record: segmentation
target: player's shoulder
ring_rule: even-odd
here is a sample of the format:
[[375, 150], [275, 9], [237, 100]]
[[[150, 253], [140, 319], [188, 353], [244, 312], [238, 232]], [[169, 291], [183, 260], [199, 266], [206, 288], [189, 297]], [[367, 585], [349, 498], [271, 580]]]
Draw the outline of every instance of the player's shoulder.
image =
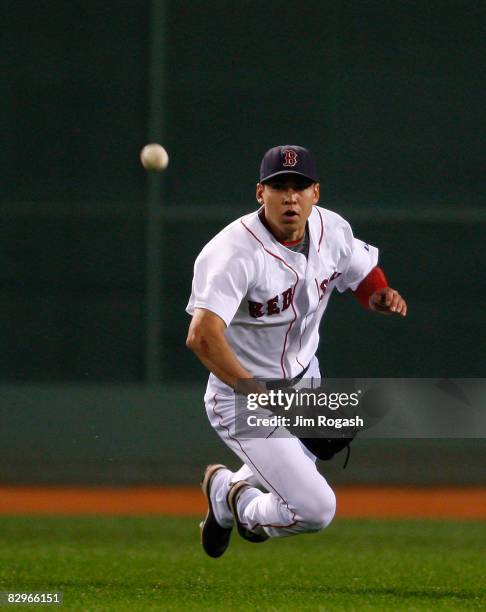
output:
[[336, 212], [321, 206], [314, 206], [313, 214], [311, 216], [313, 223], [317, 225], [321, 222], [327, 230], [337, 229], [342, 228], [350, 228], [350, 223], [346, 219]]
[[228, 257], [238, 254], [253, 255], [255, 252], [254, 245], [249, 237], [248, 227], [250, 227], [258, 221], [257, 211], [242, 216], [236, 219], [227, 225], [208, 241], [202, 250], [200, 254], [207, 254], [215, 252], [220, 255], [223, 253]]
[[310, 218], [311, 224], [311, 229], [316, 240], [320, 243], [323, 238], [329, 246], [334, 245], [339, 248], [349, 244], [353, 236], [352, 230], [348, 221], [339, 214], [334, 211], [325, 208], [321, 206], [315, 206]]

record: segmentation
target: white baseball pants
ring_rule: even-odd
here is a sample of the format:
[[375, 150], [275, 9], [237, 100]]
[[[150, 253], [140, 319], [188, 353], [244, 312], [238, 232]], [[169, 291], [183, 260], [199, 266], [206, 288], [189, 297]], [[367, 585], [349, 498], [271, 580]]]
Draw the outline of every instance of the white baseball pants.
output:
[[[233, 518], [226, 503], [226, 497], [230, 484], [244, 479], [252, 485], [240, 495], [238, 505], [239, 520], [249, 529], [258, 533], [264, 532], [271, 537], [281, 537], [306, 532], [317, 532], [329, 525], [335, 515], [336, 501], [334, 493], [323, 476], [318, 471], [315, 464], [316, 458], [299, 440], [280, 428], [279, 433], [287, 437], [275, 437], [277, 431], [268, 438], [239, 439], [234, 433], [235, 403], [233, 391], [211, 374], [204, 400], [210, 423], [225, 443], [237, 454], [244, 464], [237, 472], [222, 470], [215, 475], [212, 486], [212, 501], [216, 519], [221, 526], [230, 527], [233, 523]], [[311, 377], [317, 385], [320, 380], [318, 360], [314, 358], [305, 377], [306, 383]]]

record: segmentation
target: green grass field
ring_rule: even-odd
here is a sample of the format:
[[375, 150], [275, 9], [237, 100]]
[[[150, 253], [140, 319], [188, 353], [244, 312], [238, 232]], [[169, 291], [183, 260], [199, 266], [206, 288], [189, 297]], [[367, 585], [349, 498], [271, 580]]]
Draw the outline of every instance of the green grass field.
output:
[[486, 523], [439, 521], [354, 521], [336, 520], [327, 531], [255, 545], [243, 541], [235, 533], [229, 550], [219, 561], [206, 557], [199, 546], [197, 520], [160, 518], [75, 518], [1, 517], [0, 522], [0, 590], [64, 592], [63, 609], [82, 610], [380, 610], [457, 610], [486, 608]]

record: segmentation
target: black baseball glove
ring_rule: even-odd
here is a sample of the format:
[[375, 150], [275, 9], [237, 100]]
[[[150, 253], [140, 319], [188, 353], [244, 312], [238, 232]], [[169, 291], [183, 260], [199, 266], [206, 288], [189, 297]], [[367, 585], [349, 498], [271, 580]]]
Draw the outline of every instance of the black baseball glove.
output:
[[[321, 436], [317, 437], [307, 436], [304, 437], [298, 436], [302, 443], [319, 459], [328, 461], [343, 449], [347, 450], [346, 460], [343, 467], [346, 467], [350, 454], [350, 444], [357, 434], [357, 428], [348, 428], [341, 433], [340, 430], [334, 430], [329, 438]], [[340, 418], [349, 419], [356, 415], [356, 409], [350, 406], [331, 409], [324, 407], [318, 409], [320, 414], [332, 419]], [[322, 392], [327, 392], [330, 390], [324, 387], [320, 387], [312, 390], [306, 389], [298, 390], [302, 393], [313, 393], [317, 395]]]
[[347, 454], [345, 462], [343, 466], [345, 468], [348, 462], [350, 454], [350, 445], [356, 434], [351, 437], [341, 438], [299, 438], [302, 443], [318, 458], [322, 460], [329, 460], [333, 458], [336, 453], [338, 453], [345, 448], [347, 449]]

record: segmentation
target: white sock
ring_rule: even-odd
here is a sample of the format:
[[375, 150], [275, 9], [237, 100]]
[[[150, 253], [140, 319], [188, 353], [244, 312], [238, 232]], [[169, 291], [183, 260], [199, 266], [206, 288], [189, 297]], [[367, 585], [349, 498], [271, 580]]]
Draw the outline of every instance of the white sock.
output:
[[228, 528], [232, 527], [234, 521], [232, 513], [227, 504], [227, 496], [233, 472], [227, 469], [219, 469], [213, 477], [211, 484], [211, 502], [216, 520], [221, 527]]
[[248, 505], [257, 497], [265, 494], [258, 489], [253, 487], [248, 487], [243, 490], [238, 497], [237, 508], [239, 520], [244, 524], [248, 526], [250, 529], [256, 533], [262, 534], [266, 533], [262, 527], [256, 527], [250, 523], [247, 516], [245, 516], [245, 511]]

